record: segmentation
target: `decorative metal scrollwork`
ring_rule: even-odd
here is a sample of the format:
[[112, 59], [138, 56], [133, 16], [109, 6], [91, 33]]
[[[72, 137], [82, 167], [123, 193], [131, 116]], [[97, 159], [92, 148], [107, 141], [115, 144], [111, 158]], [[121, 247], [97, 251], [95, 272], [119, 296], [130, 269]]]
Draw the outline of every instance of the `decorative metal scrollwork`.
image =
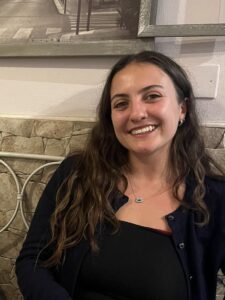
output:
[[64, 158], [65, 157], [57, 156], [40, 155], [34, 154], [26, 154], [18, 153], [4, 152], [0, 152], [0, 158], [11, 158], [20, 159], [18, 158], [32, 159], [46, 161], [51, 161], [46, 163], [45, 163], [34, 170], [26, 179], [23, 185], [21, 187], [21, 185], [16, 174], [13, 170], [4, 160], [0, 159], [0, 164], [2, 164], [9, 172], [12, 176], [13, 177], [17, 192], [15, 209], [12, 216], [6, 225], [5, 225], [0, 229], [0, 233], [7, 229], [11, 224], [19, 212], [21, 213], [21, 217], [25, 226], [26, 226], [27, 230], [29, 227], [28, 223], [27, 223], [23, 209], [23, 200], [25, 193], [26, 188], [28, 183], [35, 174], [39, 171], [47, 167], [54, 165], [59, 165]]

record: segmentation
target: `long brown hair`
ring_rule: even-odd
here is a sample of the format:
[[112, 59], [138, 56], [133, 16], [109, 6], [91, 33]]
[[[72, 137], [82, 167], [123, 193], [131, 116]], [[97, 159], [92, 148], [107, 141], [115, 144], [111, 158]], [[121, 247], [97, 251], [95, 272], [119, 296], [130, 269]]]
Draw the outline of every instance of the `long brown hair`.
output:
[[[206, 152], [203, 140], [200, 133], [200, 128], [195, 107], [195, 99], [192, 87], [185, 71], [174, 61], [163, 54], [152, 51], [145, 51], [140, 53], [123, 57], [113, 67], [107, 78], [98, 107], [98, 119], [91, 133], [85, 148], [78, 158], [76, 169], [63, 183], [57, 193], [56, 208], [51, 218], [52, 240], [48, 243], [54, 245], [54, 251], [51, 257], [44, 264], [49, 266], [60, 264], [64, 250], [78, 244], [84, 237], [88, 240], [93, 250], [98, 249], [96, 234], [96, 227], [106, 221], [116, 230], [119, 224], [112, 207], [112, 202], [117, 191], [119, 182], [123, 182], [124, 192], [127, 186], [127, 181], [120, 170], [124, 166], [129, 165], [127, 151], [118, 141], [115, 135], [111, 119], [110, 93], [112, 80], [116, 74], [130, 63], [148, 63], [156, 65], [166, 73], [172, 80], [177, 93], [177, 97], [179, 104], [186, 100], [187, 110], [185, 122], [178, 129], [173, 139], [170, 151], [170, 159], [174, 174], [176, 179], [173, 186], [173, 194], [179, 201], [178, 188], [190, 175], [196, 182], [192, 198], [192, 204], [202, 217], [200, 225], [206, 224], [209, 219], [209, 213], [203, 199], [205, 194], [204, 178], [206, 174], [213, 176], [212, 165], [220, 174], [224, 173], [209, 156]], [[183, 200], [181, 205], [188, 205]]]

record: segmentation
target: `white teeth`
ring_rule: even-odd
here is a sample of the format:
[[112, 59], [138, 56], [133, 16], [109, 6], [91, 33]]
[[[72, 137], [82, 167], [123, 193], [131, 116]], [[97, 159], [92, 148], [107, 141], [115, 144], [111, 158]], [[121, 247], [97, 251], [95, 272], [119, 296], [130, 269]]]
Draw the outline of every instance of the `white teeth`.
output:
[[151, 125], [148, 126], [140, 129], [134, 130], [133, 131], [132, 129], [131, 134], [137, 135], [135, 134], [140, 134], [153, 131], [156, 127], [157, 126]]

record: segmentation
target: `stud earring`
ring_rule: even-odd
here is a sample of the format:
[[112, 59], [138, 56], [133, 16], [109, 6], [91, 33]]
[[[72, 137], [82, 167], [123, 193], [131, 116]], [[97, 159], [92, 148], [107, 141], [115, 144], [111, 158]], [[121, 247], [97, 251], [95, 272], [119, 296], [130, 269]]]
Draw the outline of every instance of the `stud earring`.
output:
[[181, 125], [182, 127], [182, 125], [185, 121], [185, 117], [184, 119], [180, 119], [178, 123], [179, 128]]

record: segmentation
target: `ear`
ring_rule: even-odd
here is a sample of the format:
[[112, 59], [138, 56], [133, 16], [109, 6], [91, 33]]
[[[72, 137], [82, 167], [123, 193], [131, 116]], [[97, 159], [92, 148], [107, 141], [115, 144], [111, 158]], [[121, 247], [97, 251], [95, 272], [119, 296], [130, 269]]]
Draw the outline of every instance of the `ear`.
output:
[[185, 119], [185, 118], [187, 111], [187, 105], [186, 101], [182, 101], [182, 103], [180, 103], [180, 116], [179, 116], [181, 120]]

